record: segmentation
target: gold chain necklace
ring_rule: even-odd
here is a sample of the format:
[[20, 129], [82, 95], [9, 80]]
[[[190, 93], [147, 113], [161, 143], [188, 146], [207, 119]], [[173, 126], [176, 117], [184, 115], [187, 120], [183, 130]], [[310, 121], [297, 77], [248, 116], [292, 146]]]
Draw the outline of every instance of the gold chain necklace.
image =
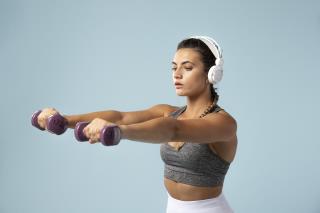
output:
[[212, 109], [215, 105], [215, 102], [214, 102], [209, 106], [208, 106], [206, 110], [198, 117], [201, 118], [208, 114]]

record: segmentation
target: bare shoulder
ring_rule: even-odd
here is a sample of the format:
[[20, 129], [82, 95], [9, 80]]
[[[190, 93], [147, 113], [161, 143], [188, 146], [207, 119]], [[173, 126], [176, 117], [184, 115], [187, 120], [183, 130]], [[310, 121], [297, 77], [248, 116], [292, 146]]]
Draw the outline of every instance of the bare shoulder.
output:
[[218, 122], [222, 125], [233, 126], [235, 132], [231, 138], [227, 141], [224, 141], [212, 143], [209, 144], [209, 147], [212, 151], [213, 152], [217, 154], [222, 158], [231, 163], [234, 159], [236, 154], [237, 146], [238, 142], [236, 130], [237, 128], [237, 122], [235, 118], [230, 114], [223, 109], [216, 113], [210, 113], [211, 119], [219, 120]]
[[215, 113], [212, 113], [208, 114], [207, 119], [220, 119], [234, 123], [236, 126], [237, 122], [236, 119], [229, 113], [224, 109], [221, 109], [221, 110]]
[[206, 114], [208, 115], [203, 118], [206, 120], [211, 120], [209, 121], [213, 123], [212, 124], [220, 127], [223, 129], [231, 135], [236, 135], [237, 129], [237, 122], [235, 118], [229, 113], [224, 109], [221, 110], [217, 112], [213, 113]]

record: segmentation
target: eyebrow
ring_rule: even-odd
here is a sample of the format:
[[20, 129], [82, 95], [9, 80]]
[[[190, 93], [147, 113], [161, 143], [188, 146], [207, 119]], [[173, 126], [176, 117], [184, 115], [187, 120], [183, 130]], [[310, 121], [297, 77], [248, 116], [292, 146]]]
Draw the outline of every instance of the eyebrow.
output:
[[[196, 65], [190, 61], [183, 61], [181, 64], [183, 65], [187, 63], [192, 63], [190, 64]], [[172, 64], [177, 65], [173, 60], [172, 63]]]

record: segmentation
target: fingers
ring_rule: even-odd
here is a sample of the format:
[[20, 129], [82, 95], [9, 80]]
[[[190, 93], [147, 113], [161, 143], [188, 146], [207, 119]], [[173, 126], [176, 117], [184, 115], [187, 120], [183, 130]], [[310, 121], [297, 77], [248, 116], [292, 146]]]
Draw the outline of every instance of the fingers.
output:
[[100, 139], [100, 135], [101, 131], [107, 124], [111, 124], [111, 123], [104, 120], [100, 118], [96, 118], [92, 120], [83, 130], [84, 135], [89, 139], [89, 143], [92, 144], [99, 142], [101, 142]]
[[100, 141], [94, 141], [96, 140], [89, 139], [89, 143], [92, 144], [98, 143]]
[[50, 117], [50, 116], [55, 114], [59, 112], [56, 109], [52, 108], [44, 108], [41, 112], [38, 117], [38, 123], [40, 127], [47, 129], [46, 124], [46, 120], [47, 122], [48, 117]]
[[100, 138], [100, 131], [97, 129], [92, 128], [89, 123], [89, 125], [83, 129], [83, 131], [86, 137], [89, 138], [89, 143], [92, 144], [98, 143]]

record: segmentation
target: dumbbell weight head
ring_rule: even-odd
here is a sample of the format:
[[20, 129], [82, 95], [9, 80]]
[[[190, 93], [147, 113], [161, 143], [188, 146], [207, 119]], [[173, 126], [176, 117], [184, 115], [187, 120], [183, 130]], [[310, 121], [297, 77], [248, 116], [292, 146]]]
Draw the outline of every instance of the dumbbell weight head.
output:
[[118, 145], [121, 139], [121, 133], [120, 128], [116, 125], [110, 125], [103, 128], [100, 133], [100, 140], [103, 145], [107, 146]]
[[47, 120], [46, 121], [46, 126], [48, 131], [55, 134], [60, 135], [64, 133], [66, 131], [68, 127], [68, 123], [66, 119], [58, 113], [55, 114], [50, 116], [49, 116]]
[[35, 127], [43, 131], [46, 130], [40, 126], [38, 122], [38, 118], [39, 114], [43, 111], [39, 110], [34, 113], [33, 114], [31, 120], [31, 124]]
[[75, 127], [74, 132], [75, 138], [80, 142], [88, 141], [89, 140], [85, 135], [83, 132], [83, 129], [90, 123], [88, 122], [78, 122]]

